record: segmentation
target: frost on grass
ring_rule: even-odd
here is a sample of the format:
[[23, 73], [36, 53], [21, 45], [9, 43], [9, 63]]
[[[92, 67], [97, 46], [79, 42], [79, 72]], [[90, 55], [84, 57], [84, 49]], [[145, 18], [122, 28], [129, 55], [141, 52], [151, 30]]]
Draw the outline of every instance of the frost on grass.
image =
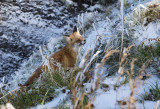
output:
[[142, 44], [147, 45], [151, 45], [155, 43], [155, 41], [150, 41], [150, 39], [159, 39], [160, 34], [159, 30], [160, 32], [160, 22], [159, 24], [160, 18], [159, 12], [160, 10], [160, 4], [156, 2], [148, 2], [150, 3], [140, 4], [134, 9], [132, 13], [128, 14], [126, 18], [126, 22], [129, 26], [128, 30], [132, 31], [133, 37], [137, 39], [136, 40], [135, 44], [138, 45]]
[[[129, 81], [135, 82], [133, 78], [130, 78], [129, 68], [124, 69], [121, 65], [115, 74], [111, 76], [106, 76], [108, 73], [108, 65], [102, 60], [106, 60], [108, 55], [104, 53], [111, 50], [111, 48], [119, 48], [119, 40], [117, 34], [121, 28], [121, 23], [119, 14], [117, 14], [121, 12], [117, 9], [113, 9], [111, 14], [107, 17], [103, 17], [104, 14], [97, 13], [94, 15], [90, 13], [81, 14], [78, 18], [78, 24], [86, 38], [86, 44], [82, 47], [77, 64], [81, 69], [78, 73], [76, 78], [74, 78], [79, 84], [75, 85], [74, 89], [71, 89], [71, 93], [75, 96], [71, 96], [76, 100], [72, 104], [76, 107], [83, 103], [84, 95], [89, 97], [87, 104], [81, 106], [91, 106], [92, 103], [95, 108], [99, 109], [112, 108], [121, 108], [122, 103], [126, 108], [128, 101], [130, 104], [130, 99], [131, 97], [139, 99], [138, 93], [141, 94], [143, 93], [143, 89], [147, 89], [144, 85], [138, 84], [139, 81], [137, 81], [137, 85], [135, 89], [136, 93], [134, 95], [130, 94], [132, 93], [133, 84]], [[127, 19], [126, 23], [130, 24], [128, 29], [134, 29], [132, 36], [137, 37], [136, 41], [137, 45], [145, 39], [152, 37], [157, 38], [158, 35], [160, 35], [159, 28], [160, 28], [159, 23], [155, 22], [149, 23], [146, 27], [137, 23], [139, 20], [138, 16], [134, 18]], [[50, 102], [45, 104], [43, 108], [50, 108], [58, 105], [62, 103], [61, 100], [65, 100], [68, 94], [67, 93], [63, 94], [60, 93], [57, 97]], [[52, 39], [50, 43], [46, 46], [47, 50], [42, 50], [41, 54], [45, 55], [42, 57], [48, 56], [52, 52], [58, 49], [53, 49], [53, 45], [55, 48], [59, 48], [58, 43], [54, 43], [59, 41]], [[135, 105], [137, 108], [141, 108], [146, 107], [152, 108], [156, 106], [156, 102], [149, 101], [145, 101], [142, 103], [136, 100]], [[15, 77], [18, 75], [24, 75], [14, 79], [15, 80], [19, 80], [19, 82], [24, 82], [21, 80], [27, 77], [33, 72], [27, 75], [27, 76], [21, 73], [17, 73]], [[141, 81], [143, 83], [147, 83], [152, 80], [154, 83], [157, 79], [156, 77], [155, 80], [152, 78]], [[126, 57], [129, 53], [125, 47], [123, 54], [124, 53], [125, 60], [129, 59]], [[89, 21], [90, 26], [84, 31], [83, 30]], [[92, 77], [88, 77], [86, 81], [85, 79], [86, 74], [83, 73], [87, 73]], [[41, 58], [40, 53], [34, 53], [38, 56], [34, 56]], [[33, 56], [30, 61], [34, 61]], [[34, 62], [30, 62], [30, 64], [36, 64]], [[144, 8], [143, 5], [140, 5], [141, 8]], [[129, 31], [127, 35], [131, 34]], [[71, 100], [73, 98], [67, 97]], [[125, 77], [122, 75], [128, 75]], [[140, 13], [135, 13], [138, 15]], [[136, 20], [135, 22], [132, 20]], [[24, 64], [24, 66], [26, 65], [28, 64]], [[31, 67], [28, 68], [32, 69]], [[21, 70], [24, 72], [26, 71]], [[42, 106], [37, 106], [40, 107]], [[68, 106], [71, 107], [73, 106]]]
[[[76, 78], [74, 79], [77, 81], [78, 81], [83, 84], [84, 78], [85, 80], [84, 76], [85, 77], [84, 73], [88, 71], [90, 68], [91, 70], [91, 65], [95, 63], [92, 62], [95, 61], [98, 57], [101, 52], [105, 52], [102, 50], [101, 49], [102, 45], [106, 43], [110, 43], [110, 39], [112, 39], [112, 37], [110, 37], [112, 33], [110, 32], [106, 33], [104, 32], [109, 30], [109, 27], [107, 27], [109, 22], [108, 18], [106, 18], [107, 20], [97, 22], [91, 26], [94, 27], [89, 29], [91, 30], [87, 30], [87, 32], [91, 32], [86, 39], [87, 40], [85, 45], [82, 48], [83, 56], [80, 51], [80, 53], [82, 58], [78, 59], [80, 60], [78, 61], [80, 66], [83, 70], [78, 73]], [[97, 87], [95, 82], [97, 81], [98, 77], [97, 78], [99, 71], [100, 70], [94, 71], [98, 72], [95, 74], [94, 81], [91, 83], [86, 84], [86, 86], [88, 86], [89, 87], [84, 87], [89, 90], [92, 90], [88, 88], [90, 87], [91, 88], [92, 86], [92, 89], [96, 89], [93, 87]], [[77, 90], [77, 94], [75, 95], [80, 101], [80, 99], [83, 95], [83, 92], [81, 92], [81, 88], [80, 90], [78, 86], [74, 89]], [[86, 56], [92, 56], [87, 58], [88, 62], [86, 64]], [[77, 102], [79, 101], [75, 101], [75, 108], [76, 106], [76, 105], [80, 105], [76, 103], [79, 103]], [[104, 48], [108, 49], [108, 46], [104, 47]], [[91, 53], [91, 55], [88, 55], [88, 53]], [[97, 67], [99, 66], [97, 63]], [[109, 37], [106, 36], [110, 35], [109, 36]]]
[[[8, 90], [12, 90], [17, 88], [19, 83], [24, 83], [27, 79], [34, 71], [35, 69], [45, 62], [46, 62], [44, 58], [45, 56], [48, 57], [52, 54], [51, 53], [55, 52], [62, 46], [63, 46], [61, 42], [62, 38], [61, 37], [59, 38], [51, 38], [51, 39], [47, 45], [43, 47], [42, 46], [41, 53], [39, 51], [34, 53], [33, 54], [29, 59], [28, 61], [23, 63], [21, 69], [20, 68], [17, 72], [16, 71], [14, 75], [12, 75], [13, 79], [12, 81], [6, 84], [1, 84], [1, 88], [3, 88], [4, 85], [7, 91]], [[42, 62], [42, 58], [43, 56], [43, 60]]]
[[[133, 83], [135, 82], [133, 78], [128, 77], [121, 77], [119, 80], [117, 75], [122, 75], [121, 71], [122, 72], [126, 71], [126, 74], [128, 69], [123, 69], [123, 67], [120, 67], [118, 73], [109, 77], [103, 77], [103, 81], [100, 76], [105, 76], [100, 74], [104, 73], [106, 74], [108, 73], [105, 67], [98, 67], [102, 64], [99, 64], [103, 58], [99, 56], [103, 56], [100, 51], [105, 52], [104, 50], [108, 50], [111, 46], [112, 47], [119, 45], [114, 43], [111, 41], [116, 41], [113, 39], [118, 37], [114, 36], [118, 29], [112, 30], [115, 25], [113, 22], [109, 22], [112, 20], [115, 22], [120, 20], [117, 18], [111, 19], [111, 20], [107, 17], [102, 19], [97, 22], [92, 22], [92, 26], [83, 33], [87, 34], [86, 40], [87, 40], [86, 44], [83, 46], [82, 51], [83, 53], [80, 59], [78, 64], [83, 70], [78, 73], [76, 79], [75, 77], [76, 80], [84, 85], [84, 89], [83, 87], [77, 87], [80, 85], [75, 86], [74, 93], [75, 91], [74, 96], [76, 99], [74, 102], [74, 106], [72, 107], [76, 107], [79, 106], [79, 102], [82, 102], [80, 98], [83, 98], [83, 94], [86, 94], [90, 98], [87, 107], [89, 103], [94, 105], [94, 107], [99, 109], [112, 108], [121, 108], [122, 103], [123, 104], [125, 108], [126, 106], [133, 102], [133, 98], [135, 98], [139, 100], [139, 94], [143, 93], [143, 89], [147, 88], [141, 85], [141, 84], [154, 79], [152, 78], [151, 78], [141, 81], [143, 83], [139, 84], [138, 85], [139, 79], [136, 82], [136, 86], [135, 88]], [[133, 29], [137, 30], [133, 32], [133, 36], [137, 36], [134, 34], [138, 34], [137, 37], [138, 35], [137, 43], [139, 43], [146, 38], [153, 37], [154, 35], [155, 39], [159, 34], [159, 22], [158, 24], [151, 22], [150, 24], [146, 26], [146, 28], [144, 26], [136, 25], [129, 27]], [[143, 108], [144, 106], [147, 108], [152, 108], [156, 106], [158, 102], [145, 101], [142, 103], [138, 101], [137, 101], [133, 104], [138, 108]], [[91, 79], [90, 77], [88, 82], [83, 83], [85, 76], [83, 72], [87, 72], [88, 70], [90, 73], [90, 69], [93, 74]], [[84, 27], [83, 23], [86, 22], [82, 14], [82, 19], [79, 18], [79, 25], [83, 27]], [[105, 85], [110, 87], [108, 88], [100, 87], [101, 84], [107, 84]], [[120, 24], [116, 24], [117, 28], [121, 28]], [[112, 16], [116, 16], [113, 11], [111, 15]], [[135, 90], [134, 95], [132, 95], [133, 88]], [[132, 22], [131, 18], [130, 20], [126, 22], [128, 23]], [[102, 49], [103, 44], [106, 46]], [[126, 48], [123, 53], [127, 52], [126, 51], [127, 48]], [[114, 9], [115, 13], [118, 11]], [[137, 17], [136, 22], [139, 21]], [[147, 30], [145, 31], [144, 32], [144, 27]], [[127, 59], [126, 56], [125, 59]], [[126, 79], [131, 79], [129, 80]], [[98, 85], [96, 84], [99, 83]], [[149, 103], [150, 105], [147, 104]]]
[[56, 107], [60, 104], [64, 102], [62, 101], [66, 101], [65, 100], [68, 95], [69, 91], [68, 89], [65, 93], [61, 93], [55, 98], [50, 102], [47, 102], [49, 103], [39, 105], [33, 108], [30, 109], [45, 109], [48, 108], [46, 109]]

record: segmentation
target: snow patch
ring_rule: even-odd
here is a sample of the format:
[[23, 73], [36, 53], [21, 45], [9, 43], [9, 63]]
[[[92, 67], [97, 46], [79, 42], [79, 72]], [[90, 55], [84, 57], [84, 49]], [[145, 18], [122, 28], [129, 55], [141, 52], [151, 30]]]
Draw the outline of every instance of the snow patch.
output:
[[61, 93], [55, 98], [50, 102], [47, 103], [43, 105], [39, 105], [36, 107], [31, 109], [46, 109], [47, 108], [48, 109], [53, 108], [57, 106], [66, 99], [66, 98], [68, 94], [69, 90], [68, 91], [67, 89], [65, 93]]

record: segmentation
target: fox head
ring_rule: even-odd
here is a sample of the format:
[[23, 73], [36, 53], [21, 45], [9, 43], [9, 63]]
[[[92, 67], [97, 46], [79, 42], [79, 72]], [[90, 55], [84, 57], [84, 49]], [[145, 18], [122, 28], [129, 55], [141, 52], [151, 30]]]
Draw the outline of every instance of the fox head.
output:
[[70, 35], [63, 36], [66, 38], [67, 44], [72, 44], [70, 45], [75, 46], [79, 47], [85, 44], [86, 42], [86, 41], [81, 35], [79, 32], [78, 28], [75, 26], [72, 34]]

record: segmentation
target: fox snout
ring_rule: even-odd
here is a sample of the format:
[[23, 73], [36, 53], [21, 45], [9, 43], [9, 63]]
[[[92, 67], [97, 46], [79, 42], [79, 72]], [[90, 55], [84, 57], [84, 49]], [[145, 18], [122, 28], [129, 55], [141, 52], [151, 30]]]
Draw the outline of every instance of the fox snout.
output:
[[81, 45], [84, 45], [86, 42], [85, 38], [82, 42], [81, 40]]

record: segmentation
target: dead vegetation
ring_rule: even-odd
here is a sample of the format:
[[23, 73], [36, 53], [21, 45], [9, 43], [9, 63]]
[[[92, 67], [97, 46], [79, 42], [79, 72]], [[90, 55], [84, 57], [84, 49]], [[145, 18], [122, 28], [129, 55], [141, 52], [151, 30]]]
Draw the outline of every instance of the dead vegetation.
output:
[[144, 25], [146, 26], [151, 22], [155, 20], [160, 20], [160, 4], [152, 4], [148, 6], [147, 9], [144, 14], [146, 15], [143, 17], [146, 17], [146, 23]]
[[133, 10], [133, 12], [127, 16], [126, 21], [130, 22], [132, 25], [137, 25], [144, 24], [144, 26], [147, 26], [150, 22], [155, 21], [159, 21], [160, 19], [160, 4], [156, 3], [158, 4], [152, 3], [150, 3], [146, 6], [145, 6], [141, 4], [140, 3], [138, 7], [137, 5], [137, 8]]
[[[154, 61], [155, 58], [159, 59], [160, 49], [159, 39], [149, 39], [149, 41], [155, 40], [156, 42], [155, 46], [150, 45], [146, 46], [143, 44], [138, 47], [132, 45], [128, 47], [121, 46], [121, 50], [108, 46], [108, 44], [102, 46], [101, 39], [97, 38], [97, 42], [99, 41], [100, 43], [96, 45], [96, 47], [92, 50], [88, 50], [84, 58], [80, 58], [77, 62], [81, 61], [79, 62], [85, 61], [81, 64], [82, 68], [76, 67], [73, 69], [69, 70], [61, 68], [56, 72], [52, 72], [52, 70], [49, 70], [41, 76], [41, 78], [30, 88], [33, 90], [27, 90], [28, 92], [24, 92], [23, 96], [10, 93], [4, 97], [3, 103], [6, 103], [10, 98], [8, 97], [13, 97], [16, 102], [10, 101], [17, 106], [17, 102], [22, 100], [26, 97], [25, 99], [30, 101], [26, 103], [26, 106], [34, 106], [33, 101], [39, 103], [44, 100], [39, 97], [41, 94], [41, 98], [44, 98], [44, 95], [47, 95], [45, 101], [48, 101], [54, 98], [52, 96], [58, 94], [54, 92], [54, 88], [59, 88], [66, 87], [65, 92], [66, 89], [70, 90], [69, 99], [71, 98], [72, 106], [58, 106], [63, 109], [64, 107], [68, 108], [79, 109], [91, 109], [97, 107], [93, 103], [96, 97], [96, 93], [99, 88], [103, 87], [104, 91], [108, 91], [110, 86], [107, 84], [103, 84], [102, 80], [102, 76], [105, 72], [104, 71], [104, 66], [108, 64], [109, 61], [114, 63], [109, 65], [115, 69], [114, 73], [111, 73], [105, 77], [116, 75], [114, 74], [118, 73], [117, 81], [114, 85], [114, 91], [126, 84], [129, 84], [130, 88], [130, 94], [129, 98], [127, 98], [117, 101], [119, 106], [125, 109], [136, 109], [135, 103], [140, 101], [134, 95], [138, 95], [139, 89], [143, 84], [143, 80], [152, 75], [146, 73], [146, 69], [158, 63], [158, 61]], [[148, 6], [146, 10], [141, 14], [140, 20], [141, 24], [145, 18], [149, 19], [148, 18], [152, 17], [151, 20], [159, 19], [159, 5], [152, 5]], [[155, 97], [154, 100], [158, 100], [157, 95], [159, 98], [159, 88], [156, 83], [155, 87], [151, 88], [149, 93], [145, 93], [143, 96], [143, 100], [152, 100], [154, 99], [150, 99]], [[30, 96], [42, 91], [42, 94], [38, 93], [39, 94], [37, 99], [30, 99]], [[86, 84], [90, 84], [90, 86], [86, 88]], [[51, 90], [47, 94], [46, 93], [46, 90]], [[122, 44], [127, 45], [126, 43], [122, 41]], [[160, 72], [158, 68], [156, 73]], [[149, 24], [145, 24], [146, 26]], [[116, 68], [113, 66], [117, 66]]]

